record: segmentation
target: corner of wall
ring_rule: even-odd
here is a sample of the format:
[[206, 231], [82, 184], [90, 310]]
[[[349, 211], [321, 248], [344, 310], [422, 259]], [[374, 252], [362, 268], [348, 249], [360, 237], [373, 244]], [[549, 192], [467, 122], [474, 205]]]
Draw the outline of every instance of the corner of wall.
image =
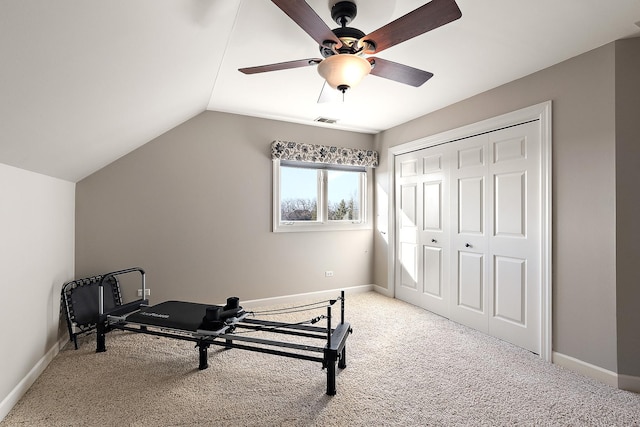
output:
[[618, 387], [618, 383], [619, 379], [616, 373], [588, 363], [578, 359], [557, 352], [553, 352], [551, 362], [569, 370], [594, 379], [611, 386]]
[[640, 149], [637, 142], [640, 126], [637, 116], [640, 106], [640, 37], [615, 41], [615, 201], [616, 233], [616, 278], [617, 362], [622, 388], [632, 387], [639, 391], [640, 365], [640, 336], [636, 328], [640, 321], [640, 313], [638, 306], [640, 299], [640, 289], [637, 285], [640, 280], [640, 272], [636, 266], [640, 255], [640, 248], [637, 243], [640, 238], [640, 229], [637, 225], [637, 220], [640, 215], [640, 202], [637, 196], [637, 184], [640, 179]]

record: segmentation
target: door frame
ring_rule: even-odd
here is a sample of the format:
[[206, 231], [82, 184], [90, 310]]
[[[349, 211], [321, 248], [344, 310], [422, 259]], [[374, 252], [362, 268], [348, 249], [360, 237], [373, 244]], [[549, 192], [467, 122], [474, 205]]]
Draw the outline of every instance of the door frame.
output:
[[390, 295], [395, 297], [396, 258], [397, 254], [396, 227], [395, 179], [395, 157], [409, 152], [452, 142], [472, 136], [538, 120], [540, 128], [540, 202], [541, 216], [540, 275], [541, 279], [540, 294], [540, 357], [547, 362], [552, 362], [552, 122], [552, 102], [548, 101], [475, 123], [388, 148], [389, 175], [388, 220], [389, 245], [388, 266], [388, 287]]

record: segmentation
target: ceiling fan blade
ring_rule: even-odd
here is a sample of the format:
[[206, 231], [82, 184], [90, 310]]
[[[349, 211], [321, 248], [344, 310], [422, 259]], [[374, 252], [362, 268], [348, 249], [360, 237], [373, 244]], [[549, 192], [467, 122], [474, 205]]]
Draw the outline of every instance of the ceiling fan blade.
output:
[[337, 90], [332, 88], [329, 84], [325, 81], [321, 90], [317, 103], [328, 103], [333, 102], [340, 101], [344, 95], [344, 94]]
[[367, 35], [360, 40], [363, 42], [369, 41], [374, 43], [373, 49], [367, 49], [365, 53], [376, 53], [434, 29], [444, 25], [460, 18], [462, 14], [459, 8], [454, 0], [433, 0], [428, 3], [399, 18]]
[[419, 87], [432, 77], [433, 77], [433, 74], [429, 72], [380, 58], [371, 57], [367, 59], [372, 63], [373, 66], [370, 74], [416, 87]]
[[308, 66], [316, 65], [322, 61], [322, 59], [316, 58], [312, 58], [310, 59], [304, 59], [285, 62], [265, 65], [252, 67], [243, 68], [239, 69], [242, 73], [247, 74], [253, 74], [265, 72], [275, 71]]
[[300, 0], [271, 0], [306, 32], [321, 46], [325, 46], [327, 41], [334, 43], [336, 48], [340, 47], [342, 43], [322, 19], [317, 14], [306, 1]]

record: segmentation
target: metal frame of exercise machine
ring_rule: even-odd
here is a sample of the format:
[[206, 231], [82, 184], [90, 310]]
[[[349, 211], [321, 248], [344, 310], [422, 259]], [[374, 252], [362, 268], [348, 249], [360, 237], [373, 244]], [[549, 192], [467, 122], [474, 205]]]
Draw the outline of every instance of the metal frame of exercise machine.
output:
[[[346, 368], [346, 341], [353, 328], [345, 320], [345, 296], [343, 290], [338, 298], [304, 306], [292, 307], [293, 311], [305, 311], [307, 306], [322, 307], [326, 306], [326, 315], [321, 315], [307, 321], [296, 323], [287, 323], [253, 318], [250, 316], [260, 313], [247, 312], [240, 308], [227, 307], [234, 299], [237, 305], [238, 298], [229, 298], [225, 307], [177, 301], [169, 301], [150, 307], [147, 299], [141, 299], [105, 310], [105, 287], [120, 275], [135, 272], [140, 272], [142, 284], [141, 294], [146, 295], [145, 271], [136, 267], [104, 274], [98, 283], [98, 307], [96, 352], [106, 352], [106, 334], [114, 329], [193, 342], [199, 350], [199, 369], [206, 369], [208, 365], [208, 350], [211, 345], [221, 346], [227, 349], [239, 349], [322, 363], [322, 369], [326, 369], [327, 381], [326, 394], [336, 395], [336, 366], [341, 369]], [[281, 334], [324, 341], [324, 345], [313, 345], [253, 336], [252, 333]], [[340, 300], [340, 321], [334, 328], [332, 324], [333, 319], [332, 306]], [[206, 322], [206, 318], [214, 307], [223, 316], [210, 323]], [[181, 317], [180, 312], [190, 318], [182, 322], [171, 322], [170, 316]], [[326, 326], [313, 326], [321, 320], [326, 320]], [[262, 314], [283, 314], [291, 311], [274, 310], [275, 313]]]

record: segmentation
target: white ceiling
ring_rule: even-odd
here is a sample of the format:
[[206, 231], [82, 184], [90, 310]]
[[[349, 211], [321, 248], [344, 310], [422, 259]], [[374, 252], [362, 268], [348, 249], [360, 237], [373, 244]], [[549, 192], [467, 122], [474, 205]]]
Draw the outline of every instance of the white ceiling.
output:
[[[435, 76], [419, 89], [370, 75], [359, 86], [348, 91], [344, 102], [316, 104], [323, 82], [313, 67], [251, 75], [239, 73], [238, 68], [320, 56], [316, 43], [269, 0], [1, 0], [0, 5], [0, 162], [75, 182], [206, 109], [311, 124], [318, 117], [337, 118], [336, 128], [376, 133], [621, 38], [640, 35], [640, 0], [457, 0], [463, 15], [461, 19], [380, 53], [379, 57], [433, 72]], [[426, 0], [358, 0], [359, 14], [351, 25], [367, 33], [426, 3]], [[332, 29], [336, 26], [329, 16], [329, 0], [307, 0]]]

